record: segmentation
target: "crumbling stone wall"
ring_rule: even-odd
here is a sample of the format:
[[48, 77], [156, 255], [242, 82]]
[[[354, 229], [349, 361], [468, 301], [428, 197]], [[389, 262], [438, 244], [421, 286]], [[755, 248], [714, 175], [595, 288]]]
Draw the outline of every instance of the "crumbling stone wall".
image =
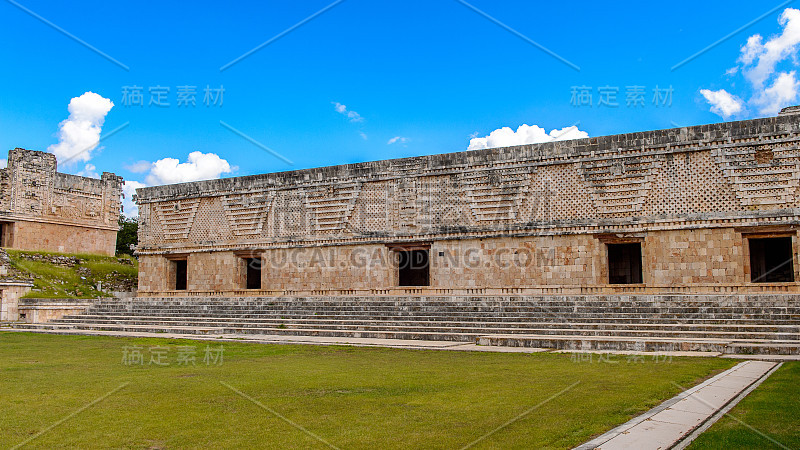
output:
[[[258, 252], [265, 260], [262, 288], [279, 290], [306, 289], [386, 288], [397, 284], [392, 267], [359, 268], [352, 265], [352, 254], [380, 247], [389, 262], [394, 257], [386, 245], [428, 244], [431, 257], [431, 288], [554, 286], [601, 286], [608, 283], [606, 246], [609, 238], [642, 243], [644, 285], [668, 286], [710, 283], [744, 284], [747, 280], [746, 232], [764, 227], [794, 236], [796, 246], [800, 207], [800, 116], [789, 113], [776, 117], [522, 146], [391, 160], [138, 189], [140, 211], [139, 252], [141, 263], [140, 292], [156, 292], [169, 288], [158, 279], [169, 276], [164, 258], [177, 254], [189, 255], [189, 290], [241, 290], [241, 265], [236, 252]], [[315, 249], [335, 249], [335, 260], [325, 267], [269, 264], [291, 250], [303, 261], [313, 256]], [[530, 257], [533, 265], [498, 264], [498, 257], [522, 260]], [[474, 265], [465, 265], [468, 258], [479, 258]]]
[[115, 246], [121, 202], [122, 178], [111, 173], [103, 172], [101, 179], [96, 179], [58, 173], [56, 159], [53, 154], [16, 148], [9, 152], [7, 167], [0, 170], [0, 220], [3, 224], [3, 246], [29, 250], [94, 253], [114, 255]]

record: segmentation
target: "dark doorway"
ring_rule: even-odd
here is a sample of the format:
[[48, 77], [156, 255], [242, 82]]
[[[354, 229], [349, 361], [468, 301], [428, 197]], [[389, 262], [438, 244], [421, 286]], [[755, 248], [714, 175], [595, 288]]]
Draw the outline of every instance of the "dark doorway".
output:
[[754, 238], [748, 239], [749, 243], [750, 256], [751, 278], [751, 282], [790, 282], [794, 281], [794, 275], [792, 241], [792, 237], [781, 237], [777, 238]]
[[246, 270], [246, 289], [261, 289], [261, 283], [262, 261], [260, 258], [245, 258]]
[[399, 259], [399, 286], [430, 286], [429, 269], [429, 250], [411, 250], [409, 251], [398, 251]]
[[4, 233], [6, 230], [6, 225], [2, 223], [0, 223], [0, 247], [6, 247], [7, 245]]
[[622, 244], [607, 244], [608, 254], [609, 284], [638, 284], [642, 283], [642, 252], [640, 243], [624, 243]]
[[175, 290], [187, 290], [187, 260], [174, 260], [176, 277], [175, 280]]

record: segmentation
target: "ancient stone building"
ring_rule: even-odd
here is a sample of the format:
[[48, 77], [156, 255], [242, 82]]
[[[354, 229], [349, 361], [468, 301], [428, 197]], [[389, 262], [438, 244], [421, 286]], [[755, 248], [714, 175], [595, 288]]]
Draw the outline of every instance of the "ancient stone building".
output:
[[[800, 215], [800, 115], [789, 107], [776, 117], [505, 148], [443, 154], [138, 189], [140, 279], [139, 296], [209, 295], [213, 296], [328, 295], [479, 295], [724, 293], [798, 292], [798, 230]], [[46, 217], [55, 201], [38, 198], [22, 205]], [[27, 171], [10, 160], [8, 174]], [[111, 204], [95, 220], [112, 219]], [[64, 181], [55, 181], [52, 188], [63, 190]]]
[[120, 210], [122, 178], [111, 173], [104, 172], [100, 180], [57, 172], [56, 158], [53, 154], [17, 148], [9, 152], [7, 167], [0, 170], [0, 246], [19, 249], [114, 255]]

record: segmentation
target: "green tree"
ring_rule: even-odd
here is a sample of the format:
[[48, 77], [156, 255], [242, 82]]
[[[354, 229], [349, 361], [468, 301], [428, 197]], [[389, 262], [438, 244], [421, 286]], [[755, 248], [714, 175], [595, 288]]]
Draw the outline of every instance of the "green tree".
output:
[[117, 235], [116, 250], [116, 255], [127, 254], [132, 255], [133, 251], [130, 246], [138, 243], [138, 218], [128, 218], [123, 215], [120, 215], [119, 220], [119, 230]]

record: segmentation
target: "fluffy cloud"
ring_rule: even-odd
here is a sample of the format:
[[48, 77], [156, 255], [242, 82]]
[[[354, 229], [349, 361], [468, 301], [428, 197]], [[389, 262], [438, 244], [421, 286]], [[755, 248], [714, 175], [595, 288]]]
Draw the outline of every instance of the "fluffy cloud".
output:
[[752, 84], [755, 89], [761, 89], [774, 73], [779, 62], [795, 56], [800, 39], [800, 9], [786, 8], [779, 18], [779, 23], [783, 28], [781, 33], [764, 42], [762, 36], [757, 34], [750, 37], [742, 48], [739, 61], [743, 66], [745, 76]]
[[405, 144], [409, 142], [410, 140], [409, 138], [400, 136], [395, 136], [387, 141], [387, 145], [391, 145], [396, 143]]
[[60, 163], [64, 162], [68, 164], [79, 161], [88, 162], [92, 157], [91, 152], [96, 149], [99, 143], [101, 130], [106, 116], [114, 105], [110, 100], [92, 92], [87, 92], [80, 96], [72, 98], [68, 106], [69, 117], [60, 123], [58, 134], [59, 142], [48, 147], [48, 151], [54, 153]]
[[163, 158], [153, 163], [146, 180], [149, 185], [171, 184], [219, 178], [222, 173], [231, 173], [233, 170], [229, 163], [214, 153], [204, 153], [196, 151], [189, 154], [187, 162], [181, 163], [178, 159], [172, 158]]
[[709, 104], [712, 112], [726, 118], [733, 116], [748, 116], [748, 109], [753, 109], [764, 115], [775, 115], [784, 107], [796, 103], [800, 93], [800, 84], [796, 78], [796, 72], [778, 69], [787, 65], [798, 66], [797, 52], [800, 45], [800, 10], [788, 8], [781, 13], [778, 22], [782, 29], [779, 33], [766, 40], [758, 34], [749, 37], [741, 48], [736, 67], [726, 70], [726, 75], [733, 76], [741, 73], [752, 92], [749, 99], [745, 101], [722, 89], [715, 91], [704, 89], [699, 91]]
[[96, 172], [96, 167], [92, 164], [86, 164], [83, 170], [80, 171], [75, 174], [77, 175], [92, 178], [99, 179], [100, 175]]
[[156, 185], [180, 183], [219, 178], [222, 173], [231, 173], [239, 168], [233, 167], [225, 160], [213, 153], [204, 153], [197, 151], [189, 153], [187, 162], [182, 163], [176, 158], [164, 158], [154, 162], [140, 161], [124, 167], [132, 172], [137, 173], [149, 172], [144, 183], [132, 180], [125, 180], [123, 187], [123, 211], [126, 216], [131, 217], [138, 216], [138, 207], [133, 201], [136, 189]]
[[342, 104], [338, 102], [332, 102], [333, 106], [334, 104], [335, 111], [345, 116], [352, 122], [363, 122], [364, 120], [360, 114], [355, 111], [349, 110], [347, 109], [346, 105]]
[[514, 146], [555, 141], [587, 138], [589, 134], [573, 126], [553, 130], [548, 134], [544, 128], [534, 125], [530, 126], [524, 123], [515, 131], [508, 127], [505, 127], [492, 131], [488, 136], [472, 138], [469, 143], [468, 150], [473, 150]]
[[761, 113], [768, 114], [777, 114], [783, 107], [795, 104], [798, 97], [798, 92], [800, 92], [800, 83], [796, 80], [795, 71], [779, 73], [771, 86], [765, 89], [753, 98], [753, 103], [757, 105]]
[[713, 91], [706, 89], [701, 89], [700, 92], [711, 106], [711, 111], [725, 118], [727, 118], [741, 113], [743, 109], [743, 101], [739, 98], [729, 93], [723, 89]]
[[129, 165], [124, 165], [124, 168], [129, 171], [135, 173], [143, 173], [147, 172], [151, 169], [153, 164], [148, 161], [141, 160]]
[[123, 193], [123, 213], [128, 217], [134, 217], [138, 216], [138, 206], [134, 203], [133, 198], [136, 193], [137, 188], [147, 187], [147, 185], [138, 181], [126, 180], [123, 185], [122, 189]]
[[0, 159], [0, 169], [3, 169], [7, 167], [7, 159]]

